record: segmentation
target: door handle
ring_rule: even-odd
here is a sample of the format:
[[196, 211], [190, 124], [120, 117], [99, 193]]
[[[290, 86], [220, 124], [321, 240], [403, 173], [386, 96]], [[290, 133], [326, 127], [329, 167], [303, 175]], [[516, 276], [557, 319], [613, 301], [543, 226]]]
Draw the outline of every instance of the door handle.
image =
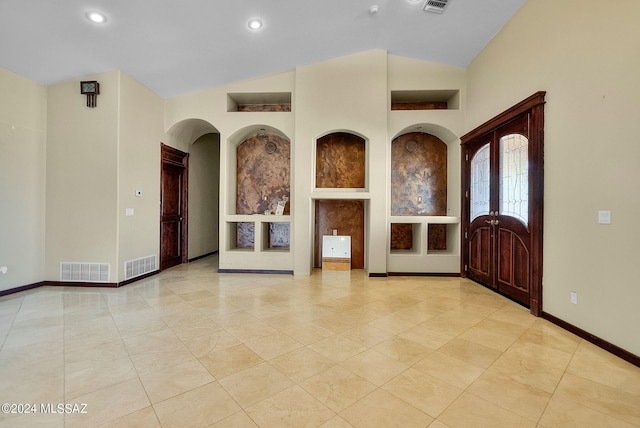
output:
[[485, 220], [485, 223], [492, 225], [494, 225], [494, 223], [495, 225], [494, 220]]

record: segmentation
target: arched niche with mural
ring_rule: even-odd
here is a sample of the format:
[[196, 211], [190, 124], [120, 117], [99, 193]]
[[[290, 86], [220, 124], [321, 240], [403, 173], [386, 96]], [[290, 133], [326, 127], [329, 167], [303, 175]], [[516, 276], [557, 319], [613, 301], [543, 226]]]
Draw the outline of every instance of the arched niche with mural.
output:
[[348, 132], [333, 132], [317, 139], [316, 144], [316, 171], [315, 188], [344, 188], [361, 189], [366, 187], [366, 146], [364, 137]]
[[[291, 147], [289, 139], [278, 133], [263, 128], [259, 128], [244, 138], [236, 147], [236, 191], [235, 208], [236, 214], [243, 215], [265, 214], [270, 215], [288, 215], [290, 211], [290, 161]], [[272, 249], [288, 249], [290, 240], [289, 222], [278, 222], [275, 216], [272, 222], [264, 223], [266, 237], [265, 248]], [[247, 222], [238, 222], [236, 228], [236, 248], [254, 248], [255, 223]]]
[[[423, 132], [408, 132], [396, 137], [391, 144], [391, 216], [447, 216], [447, 178], [448, 148], [446, 143], [434, 135]], [[391, 250], [413, 250], [415, 238], [414, 223], [391, 223]], [[446, 231], [446, 224], [428, 224], [428, 250], [446, 250], [447, 246]]]

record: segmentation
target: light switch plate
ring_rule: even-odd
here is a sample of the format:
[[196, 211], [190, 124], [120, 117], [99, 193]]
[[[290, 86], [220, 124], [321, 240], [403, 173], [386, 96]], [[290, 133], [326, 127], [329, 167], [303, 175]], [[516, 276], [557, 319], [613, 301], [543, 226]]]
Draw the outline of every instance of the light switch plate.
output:
[[599, 224], [611, 224], [611, 211], [606, 210], [608, 211], [599, 211], [598, 214], [598, 220]]

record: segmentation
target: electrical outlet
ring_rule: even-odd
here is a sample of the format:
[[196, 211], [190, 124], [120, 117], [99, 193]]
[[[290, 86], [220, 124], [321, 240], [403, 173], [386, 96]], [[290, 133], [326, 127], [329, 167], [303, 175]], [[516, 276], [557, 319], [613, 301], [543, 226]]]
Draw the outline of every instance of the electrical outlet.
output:
[[571, 292], [570, 293], [570, 302], [573, 304], [577, 304], [577, 293], [573, 291]]

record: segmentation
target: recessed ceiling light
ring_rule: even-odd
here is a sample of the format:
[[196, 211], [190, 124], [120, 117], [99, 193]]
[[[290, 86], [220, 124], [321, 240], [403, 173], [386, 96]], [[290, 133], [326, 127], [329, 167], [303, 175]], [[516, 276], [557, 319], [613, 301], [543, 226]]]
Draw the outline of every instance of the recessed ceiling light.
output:
[[263, 27], [263, 22], [259, 19], [251, 19], [248, 23], [248, 27], [253, 30], [258, 30]]
[[87, 19], [94, 23], [104, 23], [108, 20], [107, 19], [105, 15], [99, 12], [91, 11], [92, 12], [87, 12], [86, 15]]

